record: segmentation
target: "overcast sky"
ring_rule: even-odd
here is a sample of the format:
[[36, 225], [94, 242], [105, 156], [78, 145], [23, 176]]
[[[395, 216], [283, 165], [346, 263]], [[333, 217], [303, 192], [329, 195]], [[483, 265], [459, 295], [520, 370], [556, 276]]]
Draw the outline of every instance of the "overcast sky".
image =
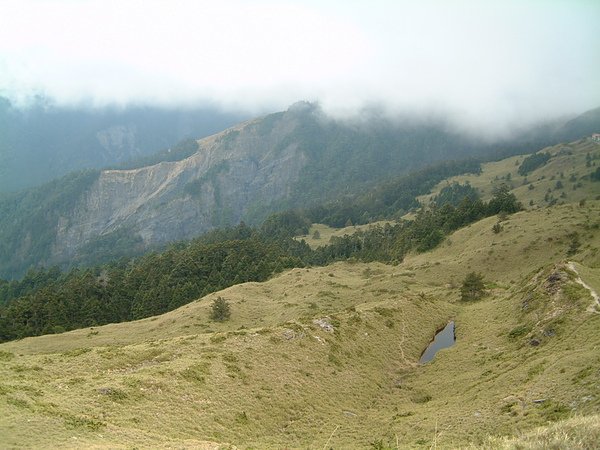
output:
[[450, 114], [454, 120], [475, 127], [503, 127], [551, 116], [577, 113], [600, 105], [600, 1], [569, 0], [391, 1], [300, 1], [284, 0], [272, 1], [44, 0], [0, 0], [0, 94], [21, 100], [40, 92], [60, 103], [126, 104], [131, 102], [170, 105], [190, 104], [210, 101], [229, 109], [241, 108], [256, 113], [283, 109], [297, 100], [319, 101], [327, 110], [347, 115], [369, 105], [382, 104], [391, 112], [416, 110]]

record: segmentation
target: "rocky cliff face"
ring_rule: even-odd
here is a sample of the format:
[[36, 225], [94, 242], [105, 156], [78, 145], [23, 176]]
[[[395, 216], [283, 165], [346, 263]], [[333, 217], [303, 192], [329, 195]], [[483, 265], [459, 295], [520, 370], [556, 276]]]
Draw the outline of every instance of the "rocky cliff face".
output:
[[146, 246], [195, 236], [217, 226], [238, 223], [255, 204], [265, 205], [289, 195], [292, 186], [306, 162], [306, 157], [295, 142], [285, 143], [285, 139], [298, 125], [292, 114], [280, 118], [267, 133], [261, 132], [260, 121], [247, 122], [221, 133], [199, 141], [199, 152], [181, 161], [168, 162], [133, 170], [104, 170], [93, 185], [68, 215], [60, 218], [50, 261], [60, 263], [76, 256], [79, 249], [100, 236], [125, 228], [140, 236]]

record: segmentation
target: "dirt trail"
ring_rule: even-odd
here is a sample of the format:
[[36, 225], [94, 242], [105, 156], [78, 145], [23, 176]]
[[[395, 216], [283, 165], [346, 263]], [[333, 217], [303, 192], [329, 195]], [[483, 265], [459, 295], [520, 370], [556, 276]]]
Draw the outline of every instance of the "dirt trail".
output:
[[581, 285], [589, 291], [594, 300], [594, 302], [587, 309], [586, 311], [600, 313], [596, 308], [600, 307], [600, 297], [596, 291], [589, 285], [583, 281], [579, 274], [578, 270], [573, 262], [568, 262], [567, 265], [577, 276], [576, 282]]

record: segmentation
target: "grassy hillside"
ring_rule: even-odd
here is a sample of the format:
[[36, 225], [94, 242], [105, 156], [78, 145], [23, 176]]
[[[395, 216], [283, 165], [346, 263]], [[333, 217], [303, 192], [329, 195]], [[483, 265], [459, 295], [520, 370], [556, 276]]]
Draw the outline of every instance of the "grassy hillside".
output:
[[[535, 427], [574, 417], [558, 426], [583, 429], [584, 438], [594, 432], [596, 416], [580, 417], [599, 413], [600, 358], [598, 354], [600, 314], [588, 289], [579, 284], [568, 259], [587, 285], [597, 289], [600, 278], [600, 201], [588, 200], [585, 205], [571, 204], [521, 212], [507, 218], [500, 233], [493, 233], [494, 216], [457, 231], [433, 252], [409, 256], [399, 265], [340, 263], [317, 269], [293, 269], [265, 283], [247, 283], [213, 294], [165, 315], [137, 321], [0, 344], [0, 438], [5, 447], [198, 447], [227, 442], [241, 448], [357, 448], [436, 447], [525, 445]], [[418, 365], [418, 358], [437, 328], [455, 319], [457, 343], [424, 366]], [[484, 274], [489, 294], [477, 303], [459, 302], [459, 282], [473, 269]], [[208, 319], [210, 302], [219, 295], [231, 302], [232, 320], [218, 324]], [[568, 258], [571, 232], [577, 231], [582, 245]], [[520, 441], [510, 441], [517, 431], [524, 433]]]
[[[494, 186], [508, 182], [527, 209], [504, 218], [488, 217], [452, 233], [434, 251], [406, 256], [400, 265], [346, 261], [319, 268], [291, 269], [264, 283], [244, 283], [207, 296], [161, 316], [0, 344], [0, 446], [11, 448], [157, 448], [453, 448], [593, 448], [598, 439], [600, 406], [600, 302], [600, 184], [587, 176], [600, 164], [600, 146], [588, 140], [544, 149], [551, 156], [545, 164], [522, 176], [517, 172], [526, 155], [484, 165], [482, 174], [457, 177], [440, 183], [422, 202], [427, 202], [449, 183], [469, 181], [488, 200]], [[456, 345], [439, 353], [429, 364], [418, 365], [419, 357], [436, 331], [452, 319], [456, 324]], [[487, 293], [482, 300], [467, 303], [460, 300], [460, 283], [472, 270], [484, 275]], [[336, 229], [314, 224], [306, 238], [313, 248], [361, 227]], [[209, 320], [211, 302], [220, 296], [231, 304], [232, 319], [220, 323]]]
[[[454, 314], [454, 306], [422, 299], [410, 284], [396, 293], [394, 269], [385, 265], [338, 265], [317, 270], [294, 270], [267, 283], [240, 285], [220, 293], [232, 303], [232, 321], [217, 325], [207, 321], [209, 297], [154, 320], [83, 330], [58, 336], [25, 340], [1, 347], [6, 361], [2, 368], [3, 416], [1, 425], [8, 444], [25, 443], [33, 446], [68, 444], [74, 435], [83, 444], [112, 445], [127, 436], [141, 436], [151, 430], [165, 440], [192, 438], [267, 446], [304, 445], [312, 434], [317, 443], [325, 441], [331, 430], [324, 427], [317, 436], [317, 429], [329, 416], [351, 418], [373, 398], [398, 370], [411, 366], [436, 328]], [[392, 345], [403, 358], [387, 359], [390, 347], [380, 343], [397, 341], [398, 331], [406, 338]], [[313, 318], [325, 318], [336, 330], [331, 334], [313, 323]], [[55, 436], [34, 436], [32, 430], [52, 426]], [[404, 313], [418, 320], [408, 322], [401, 317]], [[347, 437], [360, 440], [359, 429]], [[25, 416], [30, 422], [16, 426]]]
[[600, 195], [600, 187], [597, 182], [590, 181], [589, 174], [594, 171], [600, 166], [600, 144], [587, 138], [567, 144], [561, 144], [541, 150], [537, 153], [548, 153], [551, 157], [546, 164], [525, 175], [519, 174], [518, 169], [527, 156], [521, 155], [515, 156], [495, 162], [486, 163], [482, 165], [482, 173], [478, 175], [463, 175], [450, 178], [438, 184], [429, 195], [421, 196], [419, 200], [426, 203], [445, 186], [454, 182], [463, 183], [468, 182], [479, 191], [483, 199], [490, 199], [494, 187], [502, 183], [507, 183], [512, 187], [512, 191], [525, 207], [532, 208], [544, 207], [551, 204], [572, 203], [584, 200], [597, 199]]
[[327, 245], [332, 237], [342, 237], [346, 235], [350, 235], [360, 230], [368, 230], [375, 226], [383, 226], [387, 223], [393, 224], [392, 222], [386, 221], [381, 221], [363, 225], [349, 226], [341, 228], [334, 228], [324, 224], [320, 224], [316, 223], [311, 225], [308, 234], [299, 236], [296, 239], [305, 241], [313, 249]]
[[[519, 174], [519, 168], [528, 155], [519, 155], [488, 163], [482, 163], [480, 174], [466, 174], [447, 178], [434, 186], [428, 194], [416, 197], [422, 205], [431, 205], [442, 189], [455, 183], [463, 184], [467, 183], [477, 190], [483, 200], [491, 200], [494, 189], [504, 184], [508, 185], [525, 209], [538, 209], [556, 205], [573, 204], [600, 199], [600, 183], [591, 179], [590, 174], [600, 167], [600, 145], [587, 137], [578, 141], [567, 144], [561, 144], [543, 149], [536, 153], [547, 153], [551, 156], [547, 163], [524, 175]], [[366, 230], [377, 224], [383, 225], [385, 221], [364, 225], [335, 228], [319, 223], [312, 224], [308, 234], [297, 237], [303, 239], [313, 248], [327, 245], [332, 237], [339, 237], [352, 234], [359, 230]], [[415, 218], [414, 213], [407, 213], [404, 218]], [[314, 237], [318, 231], [318, 238]]]

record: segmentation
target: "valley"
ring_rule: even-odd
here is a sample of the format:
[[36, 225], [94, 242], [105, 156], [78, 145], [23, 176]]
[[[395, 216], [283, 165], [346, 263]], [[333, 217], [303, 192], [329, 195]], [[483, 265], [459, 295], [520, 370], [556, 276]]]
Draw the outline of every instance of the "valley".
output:
[[[487, 217], [454, 232], [432, 251], [408, 253], [401, 262], [391, 266], [377, 262], [343, 261], [324, 266], [290, 269], [264, 282], [239, 284], [208, 295], [168, 313], [136, 321], [81, 329], [0, 344], [1, 433], [9, 447], [66, 447], [300, 448], [515, 447], [535, 448], [541, 442], [556, 442], [565, 447], [592, 448], [598, 437], [600, 359], [598, 355], [600, 314], [588, 287], [599, 288], [600, 208], [597, 185], [584, 179], [571, 197], [571, 188], [563, 204], [539, 205], [537, 196], [530, 208], [504, 217]], [[563, 161], [560, 156], [529, 174], [541, 191], [557, 171], [583, 173], [588, 143]], [[451, 320], [455, 323], [456, 344], [441, 351], [427, 364], [418, 365], [419, 357], [436, 332]], [[480, 301], [460, 301], [460, 282], [472, 270], [484, 275], [486, 294]], [[221, 323], [210, 320], [210, 304], [218, 296], [229, 301], [232, 318]], [[485, 192], [505, 170], [490, 171], [485, 164], [481, 175], [466, 179]], [[513, 178], [515, 192], [526, 206], [528, 189], [520, 192], [522, 180]], [[579, 235], [579, 247], [572, 251], [572, 233]], [[499, 163], [516, 171], [513, 158]], [[499, 221], [501, 231], [492, 230]]]
[[444, 0], [367, 2], [278, 0], [271, 1], [0, 0], [0, 449], [401, 450], [597, 450], [600, 446], [600, 52], [598, 1], [450, 2]]

